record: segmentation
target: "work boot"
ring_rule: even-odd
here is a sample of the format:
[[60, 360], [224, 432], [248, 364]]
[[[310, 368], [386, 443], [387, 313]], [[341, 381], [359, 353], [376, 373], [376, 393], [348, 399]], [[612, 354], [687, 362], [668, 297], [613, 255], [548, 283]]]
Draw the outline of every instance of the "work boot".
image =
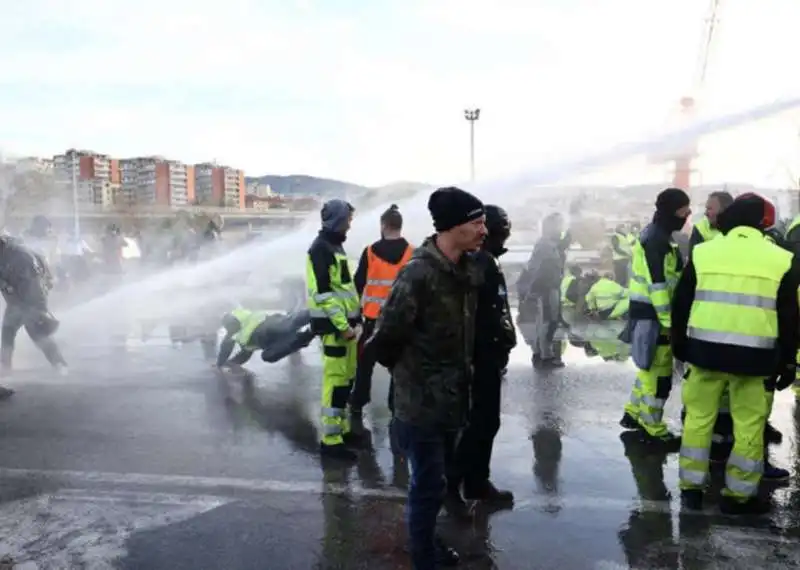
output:
[[681, 490], [681, 505], [688, 510], [697, 511], [703, 511], [703, 504], [704, 492], [698, 489], [691, 489], [689, 490]]
[[536, 367], [540, 366], [541, 362], [542, 362], [541, 355], [536, 353], [535, 352], [532, 356], [531, 361], [534, 367]]
[[767, 444], [773, 444], [778, 445], [782, 443], [783, 438], [783, 434], [768, 422], [767, 421], [764, 434], [765, 438]]
[[767, 460], [765, 463], [762, 477], [765, 482], [780, 482], [787, 481], [790, 477], [790, 473], [788, 470], [774, 466]]
[[752, 497], [748, 500], [744, 501], [728, 496], [721, 496], [720, 509], [723, 514], [730, 515], [762, 515], [771, 512], [771, 503], [758, 497]]
[[491, 481], [488, 480], [477, 485], [464, 485], [464, 498], [467, 500], [474, 500], [498, 504], [510, 504], [514, 502], [514, 496], [511, 491], [498, 489]]
[[0, 401], [9, 399], [14, 393], [14, 392], [15, 391], [10, 388], [4, 386], [0, 386]]
[[448, 489], [443, 501], [444, 508], [448, 515], [455, 519], [462, 520], [471, 520], [473, 514], [470, 507], [463, 498], [457, 489]]
[[449, 567], [457, 566], [460, 561], [460, 556], [456, 550], [446, 545], [440, 537], [436, 536], [435, 539], [436, 555], [436, 562], [438, 566]]
[[676, 435], [668, 432], [666, 435], [659, 437], [653, 436], [644, 431], [642, 433], [643, 439], [647, 444], [658, 448], [665, 453], [670, 453], [679, 452], [681, 445], [681, 436]]
[[623, 429], [630, 430], [638, 430], [642, 429], [642, 428], [638, 421], [632, 416], [627, 412], [625, 412], [620, 420], [619, 424]]
[[355, 461], [357, 457], [356, 453], [347, 448], [344, 444], [335, 444], [331, 445], [322, 443], [320, 445], [320, 452], [323, 457], [345, 461]]

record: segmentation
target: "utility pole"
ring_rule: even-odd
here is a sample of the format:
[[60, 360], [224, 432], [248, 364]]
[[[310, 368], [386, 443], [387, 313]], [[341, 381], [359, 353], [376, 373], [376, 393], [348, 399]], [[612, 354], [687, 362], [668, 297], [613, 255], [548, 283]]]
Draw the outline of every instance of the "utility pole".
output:
[[480, 111], [479, 107], [474, 109], [468, 109], [464, 111], [465, 119], [469, 121], [470, 127], [470, 180], [474, 183], [475, 177], [475, 124], [480, 116]]
[[80, 218], [79, 205], [78, 182], [79, 159], [77, 151], [73, 150], [72, 161], [72, 193], [74, 213], [74, 237], [76, 241], [76, 244], [80, 244]]

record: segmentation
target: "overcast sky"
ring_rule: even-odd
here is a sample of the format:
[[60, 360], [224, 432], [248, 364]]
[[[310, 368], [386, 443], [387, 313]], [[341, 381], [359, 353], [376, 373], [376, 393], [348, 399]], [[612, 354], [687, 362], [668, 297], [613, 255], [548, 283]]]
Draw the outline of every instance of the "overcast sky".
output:
[[[436, 182], [461, 181], [468, 176], [468, 127], [463, 108], [478, 105], [483, 111], [477, 127], [477, 170], [482, 179], [546, 163], [664, 128], [678, 99], [692, 88], [708, 4], [706, 0], [324, 0], [27, 0], [0, 4], [0, 150], [21, 155], [51, 155], [73, 146], [120, 156], [158, 154], [189, 162], [213, 159], [245, 169], [248, 174], [304, 173], [375, 185], [402, 179]], [[710, 59], [703, 109], [715, 115], [800, 94], [796, 38], [800, 4], [797, 0], [722, 0], [718, 33]], [[703, 180], [786, 181], [789, 169], [800, 173], [797, 114], [788, 114], [765, 124], [710, 141], [704, 147]], [[611, 170], [599, 178], [632, 182], [641, 174], [629, 164]]]

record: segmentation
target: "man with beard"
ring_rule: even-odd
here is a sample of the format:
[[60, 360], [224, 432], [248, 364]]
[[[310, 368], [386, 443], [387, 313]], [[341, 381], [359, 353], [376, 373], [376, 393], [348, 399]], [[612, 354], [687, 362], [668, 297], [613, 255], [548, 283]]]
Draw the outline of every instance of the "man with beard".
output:
[[391, 370], [394, 386], [393, 434], [398, 447], [410, 463], [412, 473], [407, 506], [410, 547], [414, 570], [432, 570], [439, 565], [451, 565], [458, 562], [458, 554], [438, 542], [435, 534], [436, 522], [446, 490], [445, 465], [451, 465], [458, 433], [465, 425], [469, 411], [470, 388], [474, 363], [475, 319], [479, 286], [482, 280], [481, 269], [469, 253], [480, 247], [486, 234], [484, 207], [478, 198], [457, 187], [437, 189], [430, 197], [428, 205], [437, 232], [415, 250], [411, 260], [399, 273], [376, 324], [376, 330], [367, 345], [375, 352], [377, 361]]

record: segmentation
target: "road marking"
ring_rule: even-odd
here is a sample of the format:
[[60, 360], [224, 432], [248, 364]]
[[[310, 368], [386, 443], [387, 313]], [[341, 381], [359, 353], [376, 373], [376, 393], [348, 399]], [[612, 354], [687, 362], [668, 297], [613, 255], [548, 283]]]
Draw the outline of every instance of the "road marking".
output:
[[[169, 500], [177, 504], [182, 500], [177, 497], [192, 495], [191, 490], [202, 490], [201, 500], [210, 496], [229, 499], [242, 492], [259, 494], [280, 493], [345, 495], [402, 502], [408, 497], [406, 490], [390, 487], [372, 488], [319, 481], [287, 481], [240, 478], [89, 471], [21, 469], [15, 468], [0, 468], [0, 479], [39, 479], [52, 480], [63, 485], [63, 489], [53, 492], [68, 497], [70, 492], [75, 497], [81, 496], [87, 486], [98, 485], [107, 485], [119, 488], [127, 486], [180, 490], [172, 493], [148, 493], [130, 494], [143, 501], [149, 496], [156, 502]], [[539, 510], [550, 512], [566, 509], [587, 509], [624, 512], [636, 511], [654, 513], [671, 513], [678, 501], [647, 501], [632, 497], [628, 499], [584, 495], [555, 496], [534, 495], [517, 501], [514, 506], [516, 511]], [[125, 490], [116, 489], [107, 495], [123, 501]], [[717, 516], [717, 510], [708, 509], [702, 512], [692, 513], [697, 516]], [[93, 490], [85, 495], [89, 500], [95, 494]]]

